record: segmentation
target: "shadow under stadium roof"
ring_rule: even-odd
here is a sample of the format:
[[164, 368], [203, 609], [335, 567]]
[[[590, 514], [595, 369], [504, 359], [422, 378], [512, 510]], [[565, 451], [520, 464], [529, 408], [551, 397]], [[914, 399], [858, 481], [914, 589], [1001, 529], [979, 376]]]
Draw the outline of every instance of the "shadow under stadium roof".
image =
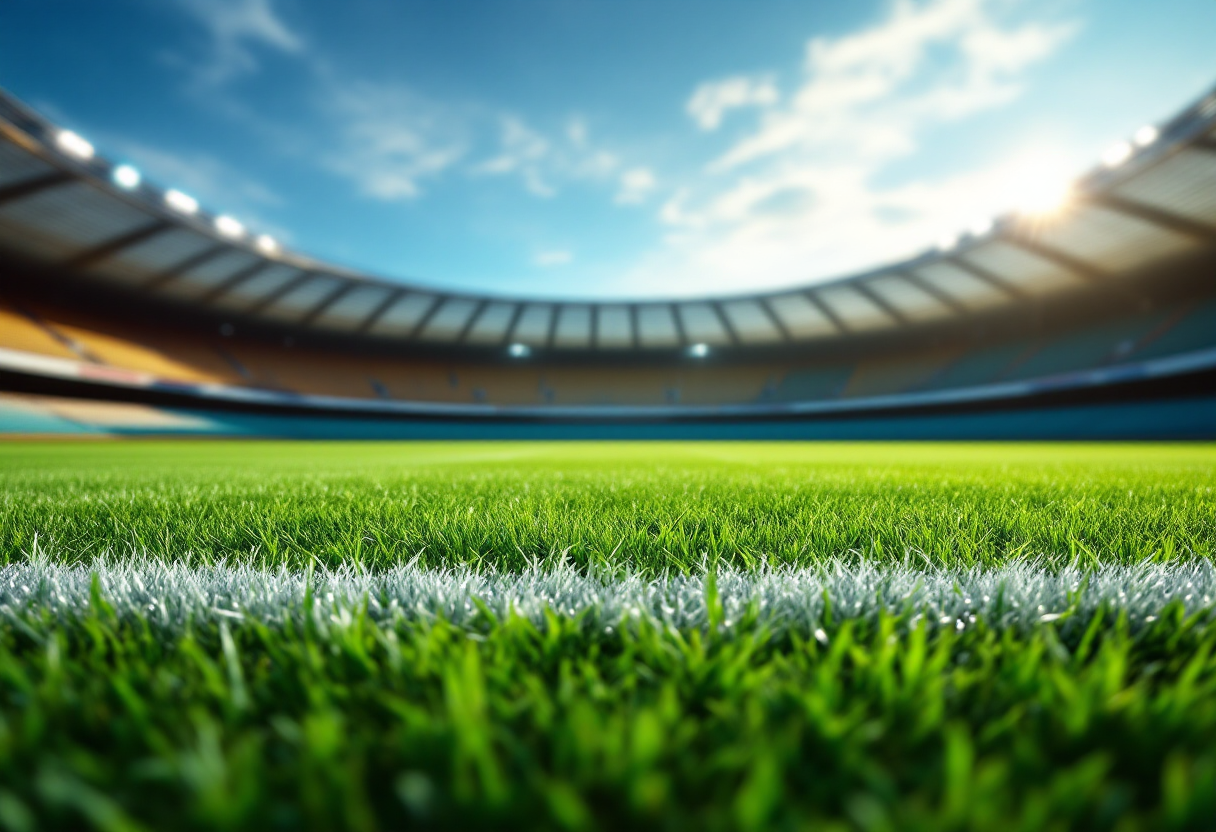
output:
[[691, 355], [842, 343], [874, 334], [893, 335], [1049, 300], [1066, 292], [1118, 291], [1121, 276], [1204, 253], [1216, 245], [1216, 92], [1166, 123], [1117, 148], [1105, 165], [1074, 183], [1066, 210], [1047, 219], [1011, 214], [913, 259], [841, 279], [773, 292], [664, 301], [602, 302], [512, 298], [450, 292], [371, 277], [289, 252], [231, 218], [209, 213], [187, 195], [143, 183], [135, 170], [100, 159], [85, 139], [57, 128], [0, 91], [0, 247], [16, 258], [109, 289], [121, 290], [250, 323], [417, 346], [578, 355], [688, 351]]

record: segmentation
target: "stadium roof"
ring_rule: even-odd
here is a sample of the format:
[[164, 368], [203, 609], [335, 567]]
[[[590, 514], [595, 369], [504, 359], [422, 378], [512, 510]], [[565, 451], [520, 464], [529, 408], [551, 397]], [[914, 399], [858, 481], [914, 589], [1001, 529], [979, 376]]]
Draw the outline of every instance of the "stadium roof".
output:
[[468, 346], [512, 352], [687, 350], [696, 355], [713, 349], [808, 344], [927, 326], [1083, 289], [1115, 289], [1123, 276], [1216, 246], [1216, 91], [1164, 124], [1143, 130], [1108, 153], [1102, 166], [1073, 183], [1066, 206], [1055, 215], [1013, 214], [988, 221], [916, 258], [832, 281], [772, 292], [667, 301], [603, 302], [503, 297], [450, 292], [368, 276], [292, 253], [227, 216], [211, 214], [185, 193], [153, 187], [132, 168], [103, 160], [84, 138], [58, 128], [0, 91], [0, 249], [21, 260], [108, 286], [248, 321], [426, 346]]

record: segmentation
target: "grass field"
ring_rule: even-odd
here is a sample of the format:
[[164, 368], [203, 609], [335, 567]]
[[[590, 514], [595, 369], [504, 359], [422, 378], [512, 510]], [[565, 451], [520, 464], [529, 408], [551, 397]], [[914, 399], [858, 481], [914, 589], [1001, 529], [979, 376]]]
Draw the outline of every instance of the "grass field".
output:
[[115, 442], [0, 445], [0, 829], [80, 828], [375, 829], [476, 827], [558, 829], [1207, 829], [1216, 815], [1216, 551], [1216, 447], [1204, 445], [335, 443]]

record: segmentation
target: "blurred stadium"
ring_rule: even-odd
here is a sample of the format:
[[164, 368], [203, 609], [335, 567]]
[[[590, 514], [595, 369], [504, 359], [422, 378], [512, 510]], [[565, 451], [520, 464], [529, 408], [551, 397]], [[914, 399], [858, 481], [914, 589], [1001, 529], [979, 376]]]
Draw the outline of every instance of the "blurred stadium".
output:
[[0, 93], [0, 414], [0, 431], [15, 433], [193, 434], [314, 437], [558, 438], [1199, 438], [1216, 433], [1216, 93], [1111, 149], [1097, 168], [1073, 182], [1032, 187], [1023, 211], [982, 223], [912, 259], [815, 285], [764, 294], [657, 301], [593, 303], [456, 294], [361, 274], [296, 254], [176, 190], [161, 190], [130, 166], [110, 164], [85, 138], [56, 127], [9, 95]]
[[[461, 294], [317, 262], [181, 191], [160, 185], [0, 91], [0, 629], [0, 830], [535, 828], [765, 830], [1210, 830], [1216, 805], [1216, 448], [1203, 442], [1028, 442], [1020, 440], [1206, 440], [1216, 432], [1216, 90], [1164, 122], [1140, 128], [1074, 181], [1026, 181], [1015, 211], [968, 227], [905, 261], [777, 292], [631, 301]], [[512, 441], [253, 442], [254, 438]], [[513, 441], [529, 440], [866, 440], [854, 442]], [[55, 442], [46, 438], [160, 438], [147, 442]]]

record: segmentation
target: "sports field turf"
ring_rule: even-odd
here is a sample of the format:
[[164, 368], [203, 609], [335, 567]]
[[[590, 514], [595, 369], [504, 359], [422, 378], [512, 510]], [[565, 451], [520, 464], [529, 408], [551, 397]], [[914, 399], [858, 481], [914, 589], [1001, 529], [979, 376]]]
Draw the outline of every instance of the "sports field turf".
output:
[[97, 828], [399, 829], [413, 826], [642, 829], [1205, 829], [1216, 819], [1216, 568], [1216, 447], [1203, 445], [579, 444], [357, 444], [110, 442], [0, 445], [0, 829]]

